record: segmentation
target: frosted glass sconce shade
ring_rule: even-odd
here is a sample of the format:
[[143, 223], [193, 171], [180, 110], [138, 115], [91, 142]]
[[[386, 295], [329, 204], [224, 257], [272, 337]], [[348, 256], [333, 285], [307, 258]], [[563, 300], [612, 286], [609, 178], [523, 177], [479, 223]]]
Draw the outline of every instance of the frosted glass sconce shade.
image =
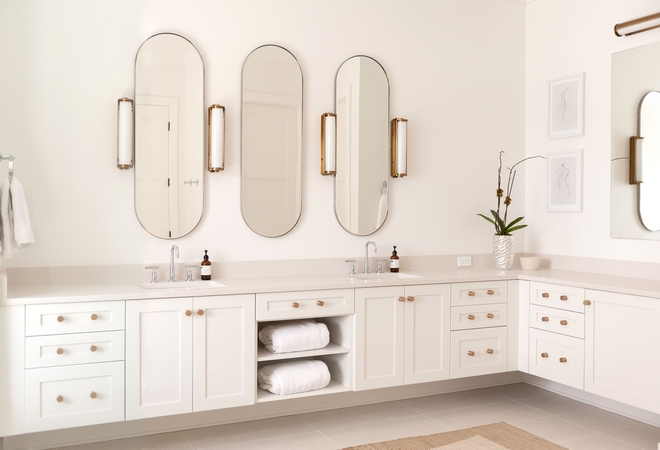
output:
[[336, 115], [332, 113], [326, 113], [321, 116], [321, 175], [334, 175], [336, 172], [336, 159], [335, 155], [336, 149]]
[[391, 123], [391, 176], [394, 178], [402, 177], [407, 175], [407, 119], [399, 118], [394, 118]]
[[122, 170], [133, 167], [133, 146], [134, 138], [133, 99], [121, 98], [118, 100], [117, 131], [117, 167]]
[[209, 172], [218, 172], [224, 170], [224, 157], [225, 135], [225, 107], [215, 104], [209, 107], [208, 112], [208, 168]]

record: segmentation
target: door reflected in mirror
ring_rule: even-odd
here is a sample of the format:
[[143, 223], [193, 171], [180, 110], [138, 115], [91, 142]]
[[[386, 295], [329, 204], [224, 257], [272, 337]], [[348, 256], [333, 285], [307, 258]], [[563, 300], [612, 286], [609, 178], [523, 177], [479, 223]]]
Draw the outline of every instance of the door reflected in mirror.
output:
[[338, 221], [345, 230], [353, 234], [363, 236], [376, 232], [384, 223], [388, 213], [389, 197], [389, 83], [385, 71], [378, 62], [368, 56], [355, 56], [343, 63], [336, 76], [335, 97], [335, 110], [337, 118], [335, 197], [335, 211]]
[[644, 181], [638, 185], [639, 205], [639, 216], [642, 223], [649, 231], [660, 231], [660, 225], [660, 99], [660, 92], [653, 91], [646, 94], [641, 101], [639, 109], [639, 126], [638, 135], [644, 138], [643, 150], [642, 169], [644, 176]]
[[202, 59], [195, 47], [186, 38], [173, 34], [166, 33], [152, 36], [143, 43], [138, 52], [135, 65], [135, 207], [138, 220], [149, 233], [161, 238], [178, 238], [191, 232], [201, 220], [203, 205], [204, 111], [204, 71]]
[[296, 224], [300, 217], [302, 204], [301, 185], [302, 119], [302, 73], [298, 62], [290, 52], [280, 46], [266, 45], [256, 49], [247, 58], [244, 64], [242, 78], [242, 147], [241, 170], [241, 207], [244, 220], [253, 231], [265, 237], [277, 237], [288, 233]]

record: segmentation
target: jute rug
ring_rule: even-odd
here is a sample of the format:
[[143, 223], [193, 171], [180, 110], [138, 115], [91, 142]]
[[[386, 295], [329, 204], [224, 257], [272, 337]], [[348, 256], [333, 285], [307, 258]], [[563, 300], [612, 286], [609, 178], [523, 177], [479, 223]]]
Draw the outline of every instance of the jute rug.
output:
[[497, 423], [467, 429], [416, 437], [407, 438], [346, 448], [345, 450], [566, 450], [565, 448], [552, 443], [505, 423]]

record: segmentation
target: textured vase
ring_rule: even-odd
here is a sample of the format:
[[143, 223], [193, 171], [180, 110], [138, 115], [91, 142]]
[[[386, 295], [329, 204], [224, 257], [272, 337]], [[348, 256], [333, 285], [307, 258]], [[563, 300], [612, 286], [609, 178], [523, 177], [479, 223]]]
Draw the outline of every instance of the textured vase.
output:
[[493, 240], [493, 251], [496, 270], [509, 270], [512, 266], [514, 258], [514, 239], [512, 235], [494, 235]]

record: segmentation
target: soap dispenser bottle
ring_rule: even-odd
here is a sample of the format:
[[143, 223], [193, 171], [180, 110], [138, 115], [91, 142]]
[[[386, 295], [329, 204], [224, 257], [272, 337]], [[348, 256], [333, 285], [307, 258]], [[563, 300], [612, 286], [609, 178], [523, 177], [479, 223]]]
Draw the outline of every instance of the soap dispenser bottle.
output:
[[207, 255], [208, 250], [204, 250], [205, 254], [201, 263], [200, 272], [202, 281], [203, 280], [211, 280], [212, 270], [211, 263], [209, 260], [208, 253]]
[[399, 272], [399, 257], [397, 254], [396, 247], [395, 245], [392, 254], [390, 258], [390, 272]]

